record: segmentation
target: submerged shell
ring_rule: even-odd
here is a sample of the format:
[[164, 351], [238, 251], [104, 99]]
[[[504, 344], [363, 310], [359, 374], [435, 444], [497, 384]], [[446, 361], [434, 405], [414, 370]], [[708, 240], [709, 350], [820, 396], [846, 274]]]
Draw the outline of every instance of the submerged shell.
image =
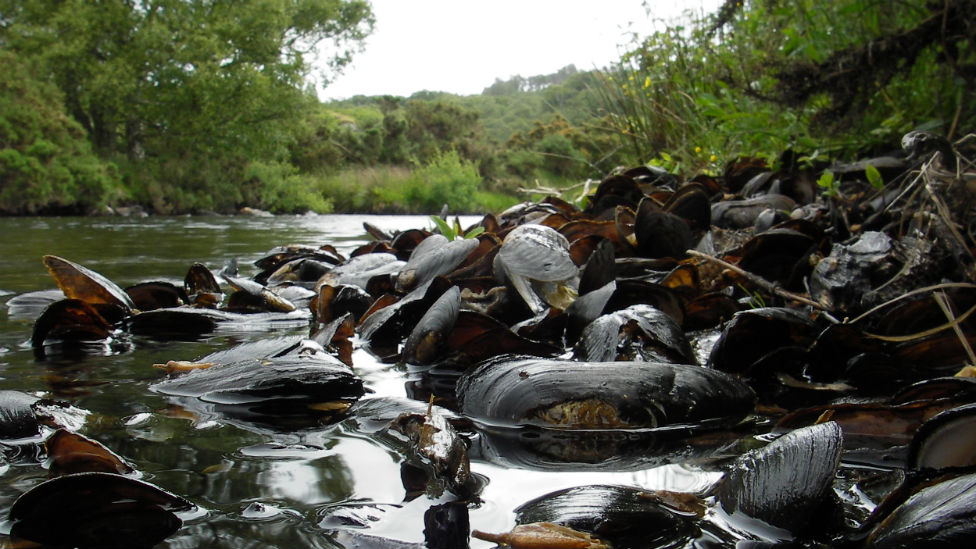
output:
[[31, 341], [32, 347], [41, 347], [47, 339], [56, 339], [66, 341], [99, 341], [108, 338], [111, 333], [111, 327], [93, 306], [83, 301], [76, 299], [66, 299], [53, 303], [44, 310], [34, 325]]
[[32, 407], [40, 398], [15, 390], [0, 390], [0, 440], [15, 439], [37, 436], [40, 432], [40, 425]]
[[265, 404], [276, 403], [301, 406], [332, 400], [354, 401], [364, 394], [363, 381], [338, 360], [332, 361], [291, 356], [284, 356], [279, 358], [253, 359], [218, 365], [207, 369], [195, 370], [175, 378], [159, 382], [151, 386], [153, 391], [176, 396], [193, 396], [207, 402], [232, 405]]
[[666, 425], [699, 426], [733, 423], [752, 411], [754, 395], [747, 386], [727, 374], [695, 366], [656, 363], [614, 362], [586, 362], [502, 357], [487, 361], [461, 376], [456, 385], [460, 408], [463, 415], [503, 424], [531, 424], [553, 428], [584, 429], [657, 427]]
[[691, 516], [685, 516], [657, 502], [650, 492], [632, 487], [597, 485], [588, 485], [556, 491], [524, 503], [515, 509], [516, 521], [520, 524], [543, 522], [553, 523], [591, 533], [615, 545], [630, 546], [626, 541], [639, 540], [642, 547], [659, 547], [670, 546], [678, 540], [694, 537], [699, 531]]
[[748, 452], [737, 459], [719, 489], [718, 498], [724, 510], [729, 514], [740, 513], [762, 520], [769, 524], [795, 532], [810, 525], [810, 516], [823, 504], [824, 498], [830, 489], [843, 449], [843, 440], [840, 427], [833, 421], [791, 431], [761, 449]]
[[51, 546], [108, 549], [142, 549], [152, 547], [179, 529], [183, 521], [174, 513], [191, 511], [196, 507], [186, 500], [145, 482], [110, 473], [82, 473], [63, 476], [41, 483], [19, 497], [10, 509], [11, 535]]

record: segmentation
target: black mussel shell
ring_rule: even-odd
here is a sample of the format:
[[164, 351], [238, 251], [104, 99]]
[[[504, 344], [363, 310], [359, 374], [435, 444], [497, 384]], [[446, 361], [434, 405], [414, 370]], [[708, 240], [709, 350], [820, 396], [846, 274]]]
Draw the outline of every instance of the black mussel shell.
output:
[[908, 454], [908, 466], [914, 469], [938, 469], [976, 466], [976, 404], [966, 404], [939, 413], [921, 425], [913, 437]]
[[698, 234], [709, 229], [711, 222], [711, 203], [708, 192], [702, 184], [693, 182], [684, 185], [677, 191], [673, 195], [663, 206], [664, 210], [685, 220], [688, 224], [693, 234]]
[[[616, 277], [615, 257], [612, 243], [606, 238], [598, 237], [598, 240], [589, 254], [582, 269], [578, 291], [580, 296], [603, 287], [609, 283], [614, 281]], [[578, 240], [571, 245], [571, 252], [575, 249], [581, 240]]]
[[304, 357], [287, 355], [279, 358], [253, 359], [218, 365], [205, 369], [194, 370], [174, 378], [155, 383], [150, 388], [154, 391], [168, 395], [196, 397], [205, 402], [249, 409], [253, 412], [281, 413], [286, 412], [301, 413], [323, 403], [336, 402], [352, 403], [364, 394], [363, 381], [337, 359], [325, 360], [320, 357]]
[[951, 479], [920, 489], [894, 510], [872, 533], [868, 539], [867, 547], [874, 549], [903, 549], [968, 546], [976, 536], [976, 472]]
[[38, 397], [17, 391], [11, 390], [0, 390], [0, 440], [17, 439], [36, 436], [40, 433], [40, 427], [32, 405], [38, 401]]
[[762, 212], [768, 209], [791, 211], [795, 206], [795, 202], [790, 198], [784, 195], [774, 194], [769, 194], [747, 199], [724, 201], [713, 204], [711, 208], [711, 221], [716, 227], [731, 229], [741, 229], [754, 226], [757, 218]]
[[124, 474], [130, 474], [135, 471], [121, 458], [97, 442], [79, 434], [70, 432], [63, 429], [59, 429], [45, 441], [48, 458], [47, 463], [52, 476], [58, 476], [68, 474], [98, 472]]
[[762, 520], [769, 524], [795, 533], [811, 526], [811, 519], [824, 503], [832, 484], [843, 450], [842, 429], [833, 421], [794, 430], [762, 448], [745, 453], [735, 461], [719, 487], [718, 499], [725, 511], [734, 517], [736, 513], [743, 513], [749, 517]]
[[460, 409], [464, 415], [491, 423], [506, 425], [534, 425], [553, 428], [576, 429], [640, 428], [667, 426], [689, 427], [736, 423], [752, 410], [754, 395], [746, 385], [724, 373], [696, 366], [655, 363], [621, 362], [576, 362], [572, 361], [501, 357], [484, 362], [460, 377], [456, 385]]
[[176, 307], [187, 304], [189, 301], [184, 289], [169, 282], [160, 281], [141, 283], [126, 287], [124, 291], [132, 300], [137, 310], [144, 311], [161, 308]]
[[740, 268], [770, 281], [781, 283], [788, 289], [801, 291], [803, 279], [811, 269], [809, 257], [816, 249], [816, 241], [804, 233], [787, 229], [770, 229], [751, 238], [743, 247], [742, 256], [738, 264]]
[[724, 328], [719, 340], [713, 348], [708, 361], [710, 366], [723, 371], [738, 373], [748, 372], [752, 365], [766, 355], [782, 347], [791, 346], [806, 349], [814, 342], [819, 332], [815, 323], [802, 313], [791, 309], [767, 307], [738, 312]]
[[584, 329], [577, 344], [575, 356], [580, 360], [590, 361], [639, 360], [681, 363], [689, 363], [695, 361], [689, 343], [680, 327], [672, 318], [652, 306], [640, 304], [596, 318]]
[[662, 210], [649, 198], [645, 197], [640, 203], [635, 219], [634, 232], [636, 238], [638, 255], [650, 258], [659, 258], [668, 257], [678, 259], [685, 257], [687, 250], [694, 247], [694, 240], [688, 223], [682, 218], [674, 214]]
[[655, 501], [652, 493], [633, 487], [598, 485], [588, 485], [557, 491], [526, 502], [515, 509], [517, 524], [546, 522], [566, 526], [575, 530], [588, 532], [616, 548], [659, 547], [676, 547], [679, 541], [689, 541], [700, 533], [693, 517], [685, 516]]
[[407, 363], [420, 365], [432, 363], [439, 355], [448, 336], [453, 329], [460, 310], [460, 289], [456, 286], [452, 286], [439, 297], [417, 323], [406, 339], [402, 353], [402, 360]]
[[644, 195], [637, 183], [632, 177], [625, 175], [613, 175], [601, 181], [594, 194], [590, 196], [584, 212], [595, 217], [608, 210], [612, 210], [619, 205], [624, 205], [633, 209]]
[[474, 250], [479, 246], [479, 239], [462, 239], [451, 241], [439, 234], [435, 234], [428, 237], [417, 245], [411, 254], [409, 259], [399, 272], [396, 279], [396, 289], [401, 292], [406, 292], [422, 286], [436, 277], [448, 274], [456, 267]]
[[83, 549], [145, 549], [155, 545], [179, 529], [183, 523], [175, 513], [191, 511], [196, 507], [186, 500], [145, 482], [111, 473], [82, 473], [63, 476], [41, 483], [19, 497], [10, 508], [11, 536], [57, 547], [75, 547]]

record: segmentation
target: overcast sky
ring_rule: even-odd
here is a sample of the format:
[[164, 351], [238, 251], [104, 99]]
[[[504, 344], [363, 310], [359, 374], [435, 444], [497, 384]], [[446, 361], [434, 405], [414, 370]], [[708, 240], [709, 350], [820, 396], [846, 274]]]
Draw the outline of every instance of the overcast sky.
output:
[[721, 0], [648, 0], [649, 15], [642, 0], [371, 0], [376, 24], [362, 51], [333, 83], [320, 92], [321, 99], [346, 98], [356, 95], [391, 95], [408, 96], [420, 90], [443, 91], [464, 95], [478, 94], [498, 78], [505, 79], [515, 75], [528, 76], [552, 73], [572, 63], [581, 71], [603, 67], [617, 59], [635, 31], [642, 36], [649, 34], [657, 20], [672, 20], [688, 9], [711, 11]]

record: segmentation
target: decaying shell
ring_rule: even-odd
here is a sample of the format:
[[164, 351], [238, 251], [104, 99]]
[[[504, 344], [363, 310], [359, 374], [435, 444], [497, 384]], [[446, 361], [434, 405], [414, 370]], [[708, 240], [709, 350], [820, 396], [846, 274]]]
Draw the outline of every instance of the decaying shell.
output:
[[569, 241], [557, 231], [542, 225], [528, 224], [517, 227], [507, 235], [496, 257], [496, 277], [501, 273], [509, 281], [530, 308], [534, 314], [539, 314], [545, 307], [545, 303], [563, 310], [576, 298], [577, 275], [578, 270], [569, 253]]

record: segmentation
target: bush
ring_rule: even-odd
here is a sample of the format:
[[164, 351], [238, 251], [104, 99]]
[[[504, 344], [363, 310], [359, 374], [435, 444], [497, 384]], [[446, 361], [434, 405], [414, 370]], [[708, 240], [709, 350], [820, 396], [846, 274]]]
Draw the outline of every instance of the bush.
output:
[[424, 213], [438, 213], [445, 203], [451, 213], [469, 213], [476, 210], [476, 195], [481, 179], [476, 165], [472, 162], [461, 159], [455, 150], [437, 154], [424, 166], [413, 173], [406, 183], [404, 194], [407, 201]]
[[56, 213], [84, 213], [103, 205], [112, 188], [118, 188], [119, 182], [114, 166], [98, 159], [92, 151], [83, 129], [63, 111], [61, 96], [53, 85], [36, 79], [27, 66], [15, 54], [0, 51], [0, 101], [0, 182], [0, 213], [17, 214]]

